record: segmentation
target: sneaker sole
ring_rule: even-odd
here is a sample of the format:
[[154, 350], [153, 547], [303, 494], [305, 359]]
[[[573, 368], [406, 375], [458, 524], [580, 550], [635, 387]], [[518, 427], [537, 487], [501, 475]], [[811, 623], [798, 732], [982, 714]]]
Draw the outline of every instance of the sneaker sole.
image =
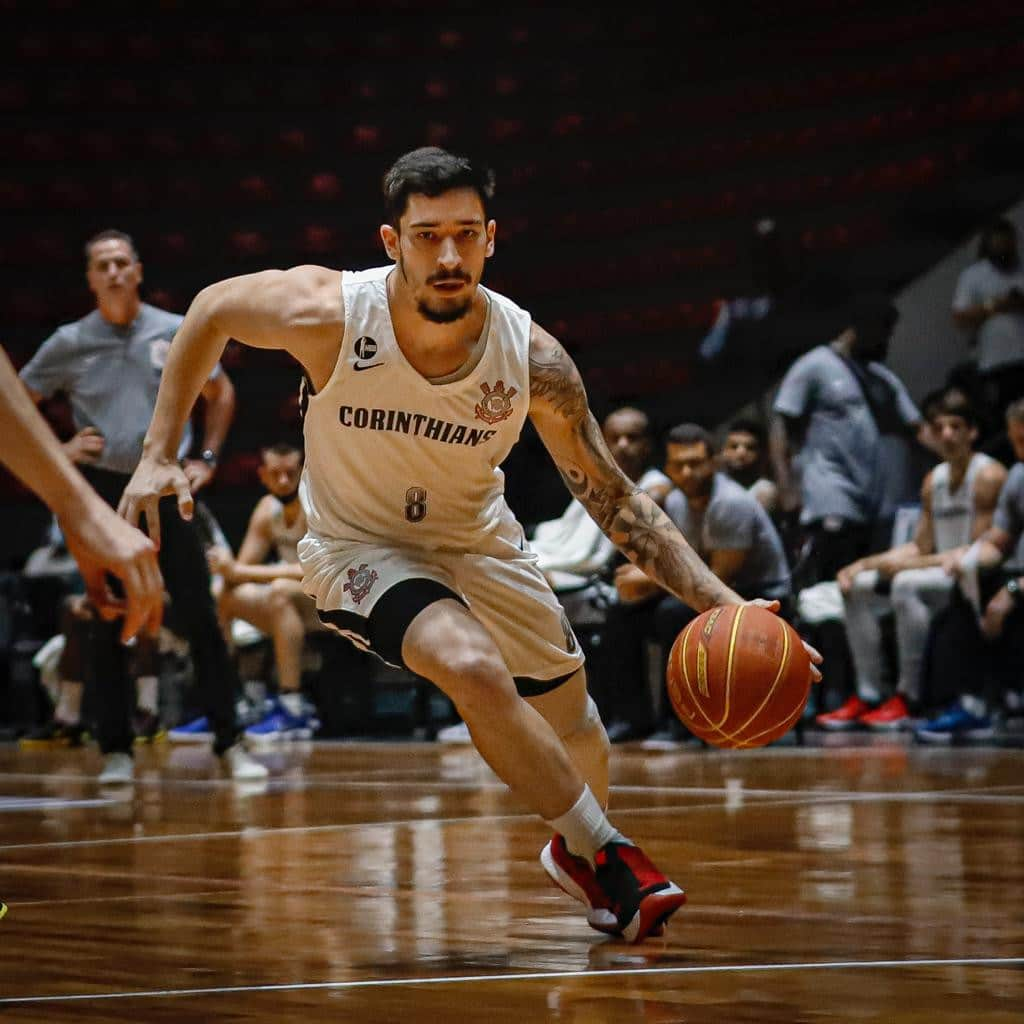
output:
[[909, 727], [909, 719], [903, 719], [897, 721], [881, 723], [867, 722], [861, 724], [866, 725], [872, 732], [891, 732], [900, 731]]
[[815, 724], [818, 728], [828, 731], [833, 732], [852, 731], [861, 727], [861, 723], [856, 721], [846, 722], [826, 722], [816, 721]]
[[951, 744], [953, 740], [953, 734], [950, 732], [930, 732], [926, 730], [918, 730], [913, 734], [917, 740], [924, 743], [938, 745], [942, 745]]
[[167, 735], [169, 740], [174, 743], [210, 743], [214, 738], [213, 732], [201, 733], [185, 733], [187, 734], [175, 733], [172, 729]]
[[669, 918], [682, 906], [686, 903], [686, 893], [673, 883], [669, 883], [667, 887], [642, 898], [638, 910], [630, 922], [622, 928], [621, 935], [631, 944], [640, 943], [643, 939], [661, 934]]
[[587, 924], [597, 931], [607, 934], [618, 935], [620, 931], [617, 920], [610, 910], [603, 908], [593, 908], [583, 891], [568, 874], [564, 872], [554, 859], [552, 853], [550, 840], [541, 851], [540, 860], [553, 885], [588, 909], [586, 916]]
[[568, 874], [563, 871], [554, 859], [551, 850], [551, 842], [549, 841], [542, 850], [540, 856], [541, 863], [552, 882], [565, 893], [578, 902], [582, 903], [588, 910], [593, 909], [583, 889], [576, 884]]

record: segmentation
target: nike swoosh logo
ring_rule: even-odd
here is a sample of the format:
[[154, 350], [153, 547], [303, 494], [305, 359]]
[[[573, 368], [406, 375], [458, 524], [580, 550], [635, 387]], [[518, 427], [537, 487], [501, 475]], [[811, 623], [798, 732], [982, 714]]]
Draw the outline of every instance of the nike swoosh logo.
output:
[[383, 362], [372, 364], [362, 364], [362, 365], [357, 362], [353, 363], [354, 370], [361, 371], [384, 365]]

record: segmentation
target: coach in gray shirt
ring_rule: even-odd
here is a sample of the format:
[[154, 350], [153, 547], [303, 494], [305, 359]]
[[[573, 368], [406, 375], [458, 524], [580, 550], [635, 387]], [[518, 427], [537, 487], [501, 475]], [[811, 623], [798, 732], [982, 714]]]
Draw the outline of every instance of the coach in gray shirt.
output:
[[920, 482], [915, 464], [914, 435], [922, 436], [922, 417], [899, 378], [882, 364], [898, 314], [886, 296], [868, 294], [857, 299], [849, 313], [849, 324], [832, 343], [818, 346], [798, 359], [787, 372], [774, 399], [771, 450], [783, 507], [788, 513], [800, 508], [800, 522], [815, 548], [815, 579], [832, 579], [841, 568], [872, 550], [888, 548], [897, 506], [915, 501]]
[[[64, 391], [70, 400], [77, 434], [65, 447], [101, 496], [115, 507], [142, 454], [143, 440], [153, 414], [161, 374], [171, 342], [183, 318], [140, 302], [142, 266], [130, 236], [108, 229], [86, 243], [87, 278], [98, 308], [80, 320], [58, 328], [20, 373], [36, 401]], [[224, 754], [235, 777], [256, 777], [267, 773], [237, 746], [234, 707], [237, 678], [218, 623], [204, 552], [194, 527], [176, 515], [164, 515], [159, 558], [174, 617], [190, 643], [196, 673], [219, 754]], [[131, 780], [133, 685], [126, 679], [115, 632], [96, 627], [106, 638], [97, 644], [92, 661], [100, 698], [97, 702], [97, 739], [108, 760], [100, 781], [127, 782]], [[205, 386], [204, 450], [200, 458], [184, 462], [193, 493], [210, 480], [234, 410], [234, 391], [226, 375], [218, 366]]]

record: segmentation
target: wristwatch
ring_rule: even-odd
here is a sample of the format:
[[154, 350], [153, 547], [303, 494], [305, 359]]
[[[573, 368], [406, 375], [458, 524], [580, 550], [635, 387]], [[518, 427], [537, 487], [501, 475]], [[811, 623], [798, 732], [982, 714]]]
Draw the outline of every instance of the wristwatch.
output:
[[202, 451], [199, 458], [212, 469], [216, 468], [218, 460], [217, 454], [214, 450], [207, 448]]
[[1022, 603], [1022, 593], [1019, 580], [1018, 578], [1010, 578], [1005, 585], [1005, 588], [1013, 600], [1016, 605]]

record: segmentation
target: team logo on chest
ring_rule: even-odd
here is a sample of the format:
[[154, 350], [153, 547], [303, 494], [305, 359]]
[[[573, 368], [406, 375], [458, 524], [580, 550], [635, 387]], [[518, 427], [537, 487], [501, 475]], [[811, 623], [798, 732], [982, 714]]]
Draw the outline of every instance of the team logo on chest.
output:
[[480, 403], [476, 405], [475, 412], [476, 418], [492, 425], [507, 419], [513, 412], [511, 399], [517, 394], [517, 389], [512, 387], [506, 392], [503, 380], [497, 380], [493, 389], [486, 383], [480, 384], [484, 396]]
[[347, 574], [349, 582], [343, 585], [343, 591], [350, 592], [353, 602], [359, 604], [367, 595], [378, 578], [377, 570], [370, 570], [367, 564], [363, 563], [356, 569], [348, 569]]

